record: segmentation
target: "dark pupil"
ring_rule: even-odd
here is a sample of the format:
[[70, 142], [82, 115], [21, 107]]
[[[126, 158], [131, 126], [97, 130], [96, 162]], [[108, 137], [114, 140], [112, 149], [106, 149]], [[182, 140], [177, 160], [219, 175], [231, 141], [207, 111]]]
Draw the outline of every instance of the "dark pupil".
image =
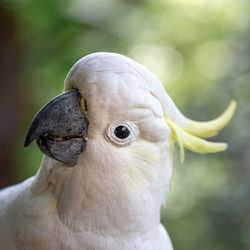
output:
[[130, 134], [130, 132], [126, 126], [121, 125], [117, 127], [116, 128], [114, 132], [117, 137], [121, 139], [123, 139], [127, 138]]

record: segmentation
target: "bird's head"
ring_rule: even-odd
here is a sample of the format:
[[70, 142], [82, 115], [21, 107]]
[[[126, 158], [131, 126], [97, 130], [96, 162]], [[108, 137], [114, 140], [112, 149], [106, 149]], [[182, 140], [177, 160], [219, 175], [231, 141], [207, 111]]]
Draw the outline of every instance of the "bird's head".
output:
[[113, 53], [95, 53], [80, 59], [72, 68], [65, 79], [65, 92], [55, 98], [42, 108], [33, 121], [26, 137], [25, 146], [28, 146], [35, 138], [38, 145], [45, 154], [67, 166], [75, 166], [83, 168], [90, 165], [93, 171], [100, 171], [107, 175], [100, 175], [99, 181], [105, 183], [104, 176], [111, 182], [117, 180], [125, 185], [129, 189], [139, 189], [150, 184], [164, 185], [169, 182], [171, 175], [171, 154], [173, 141], [177, 140], [180, 146], [182, 159], [184, 155], [184, 147], [197, 152], [215, 152], [226, 149], [226, 144], [222, 143], [209, 142], [199, 137], [208, 137], [215, 134], [226, 125], [232, 116], [235, 109], [235, 102], [231, 103], [226, 111], [220, 117], [213, 121], [202, 123], [190, 120], [182, 115], [166, 92], [162, 84], [149, 70], [127, 57]]

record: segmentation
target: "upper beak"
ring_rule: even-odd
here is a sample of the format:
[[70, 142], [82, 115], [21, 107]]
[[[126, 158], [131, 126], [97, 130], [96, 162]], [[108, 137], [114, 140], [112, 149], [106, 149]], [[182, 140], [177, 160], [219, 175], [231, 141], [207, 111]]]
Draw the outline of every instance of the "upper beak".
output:
[[51, 157], [66, 164], [75, 165], [79, 156], [83, 151], [85, 149], [88, 126], [88, 121], [81, 107], [81, 96], [78, 90], [73, 89], [55, 97], [50, 101], [37, 113], [30, 126], [23, 146], [28, 147], [32, 141], [36, 139], [38, 145], [42, 152]]

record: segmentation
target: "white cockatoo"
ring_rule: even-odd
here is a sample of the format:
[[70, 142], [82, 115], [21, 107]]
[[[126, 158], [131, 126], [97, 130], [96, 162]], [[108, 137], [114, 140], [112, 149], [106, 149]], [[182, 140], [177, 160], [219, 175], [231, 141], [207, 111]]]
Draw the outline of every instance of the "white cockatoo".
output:
[[0, 193], [0, 249], [8, 250], [23, 249], [44, 249], [121, 250], [168, 250], [173, 249], [169, 236], [160, 222], [160, 209], [169, 188], [172, 170], [172, 146], [174, 139], [178, 142], [183, 159], [185, 147], [195, 152], [215, 152], [225, 150], [227, 144], [210, 142], [200, 138], [214, 135], [227, 124], [233, 114], [236, 105], [234, 100], [220, 117], [212, 121], [203, 123], [190, 120], [183, 116], [166, 92], [161, 82], [147, 69], [136, 62], [122, 55], [113, 53], [95, 53], [80, 59], [72, 68], [65, 79], [65, 92], [55, 98], [42, 108], [33, 121], [26, 137], [25, 147], [36, 139], [38, 145], [45, 155], [36, 175], [17, 185], [3, 189]]

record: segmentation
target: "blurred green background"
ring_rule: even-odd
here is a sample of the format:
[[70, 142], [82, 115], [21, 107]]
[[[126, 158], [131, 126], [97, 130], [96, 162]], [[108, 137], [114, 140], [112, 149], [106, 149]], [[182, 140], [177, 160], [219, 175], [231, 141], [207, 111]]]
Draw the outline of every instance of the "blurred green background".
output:
[[39, 108], [54, 96], [62, 92], [64, 78], [71, 67], [78, 59], [87, 54], [98, 51], [118, 52], [131, 57], [146, 66], [158, 76], [177, 105], [188, 117], [198, 120], [208, 120], [216, 117], [225, 109], [231, 99], [236, 99], [238, 106], [236, 114], [231, 122], [214, 140], [228, 142], [229, 146], [227, 151], [219, 154], [203, 155], [186, 152], [184, 165], [180, 162], [177, 148], [175, 156], [175, 165], [170, 193], [167, 198], [167, 205], [162, 211], [162, 220], [168, 231], [176, 250], [190, 249], [229, 250], [250, 249], [250, 135], [249, 131], [250, 113], [250, 1], [244, 0], [81, 0], [1, 0], [0, 5], [1, 36], [0, 43], [0, 70], [1, 76], [0, 109], [1, 125], [0, 134], [0, 160], [1, 164], [0, 187], [19, 182], [36, 173], [43, 155], [34, 142], [28, 150], [23, 148], [24, 138], [32, 118]]

